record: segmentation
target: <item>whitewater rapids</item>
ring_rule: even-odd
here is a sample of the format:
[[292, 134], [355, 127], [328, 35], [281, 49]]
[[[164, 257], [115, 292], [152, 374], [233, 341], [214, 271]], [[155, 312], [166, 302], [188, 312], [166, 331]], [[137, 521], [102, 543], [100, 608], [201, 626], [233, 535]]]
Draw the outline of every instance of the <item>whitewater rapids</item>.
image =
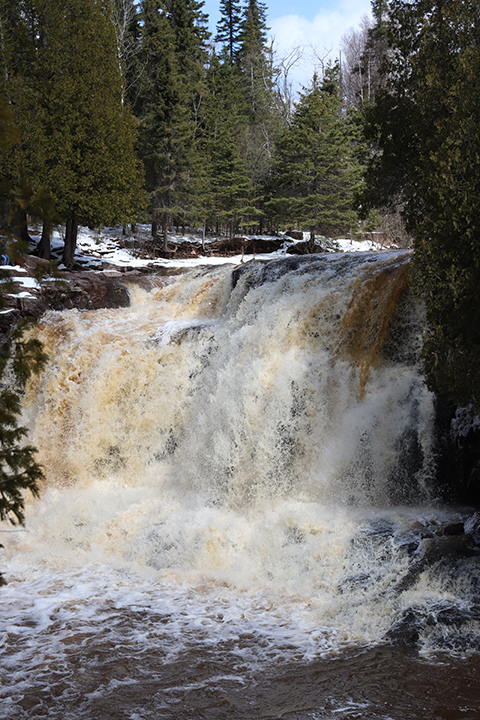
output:
[[[50, 359], [45, 371], [28, 385], [23, 418], [47, 474], [40, 500], [27, 499], [26, 531], [3, 532], [7, 586], [2, 591], [4, 668], [23, 667], [23, 679], [4, 676], [5, 717], [91, 717], [97, 701], [144, 678], [165, 677], [181, 664], [208, 657], [216, 666], [207, 682], [240, 687], [256, 668], [337, 658], [340, 653], [388, 647], [389, 630], [414, 608], [418, 615], [420, 653], [476, 651], [477, 615], [460, 626], [435, 620], [445, 608], [470, 608], [477, 605], [477, 558], [463, 558], [462, 565], [443, 556], [441, 528], [462, 514], [441, 506], [435, 480], [437, 461], [434, 398], [424, 385], [419, 359], [424, 320], [422, 308], [408, 293], [409, 252], [317, 256], [199, 269], [165, 281], [150, 293], [132, 285], [130, 307], [115, 310], [48, 312], [36, 331]], [[145, 718], [181, 717], [166, 700], [147, 712], [138, 700], [113, 717]], [[330, 710], [301, 717], [350, 717], [356, 705], [332, 702]], [[87, 662], [115, 657], [114, 675], [97, 678]], [[65, 710], [80, 695], [84, 698], [77, 715]], [[436, 561], [421, 562], [434, 544]], [[172, 697], [178, 689], [172, 677], [167, 684]], [[57, 687], [56, 701], [46, 698]]]

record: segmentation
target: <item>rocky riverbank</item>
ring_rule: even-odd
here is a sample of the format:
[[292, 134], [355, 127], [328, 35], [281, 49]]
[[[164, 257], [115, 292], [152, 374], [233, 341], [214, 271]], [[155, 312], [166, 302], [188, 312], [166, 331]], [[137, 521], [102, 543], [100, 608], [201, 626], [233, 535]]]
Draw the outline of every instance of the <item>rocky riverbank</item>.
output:
[[187, 271], [182, 268], [164, 268], [157, 265], [148, 265], [137, 267], [122, 266], [118, 268], [105, 262], [105, 267], [101, 272], [92, 270], [82, 270], [60, 273], [59, 277], [50, 279], [40, 284], [35, 281], [42, 264], [40, 260], [32, 256], [26, 256], [23, 267], [11, 266], [2, 268], [2, 277], [5, 281], [8, 277], [14, 284], [13, 291], [5, 293], [5, 306], [0, 314], [0, 332], [5, 333], [11, 326], [16, 324], [21, 320], [38, 320], [46, 310], [65, 310], [70, 309], [93, 310], [107, 308], [125, 307], [129, 305], [128, 285], [137, 283], [148, 290], [158, 285], [164, 277], [174, 275]]

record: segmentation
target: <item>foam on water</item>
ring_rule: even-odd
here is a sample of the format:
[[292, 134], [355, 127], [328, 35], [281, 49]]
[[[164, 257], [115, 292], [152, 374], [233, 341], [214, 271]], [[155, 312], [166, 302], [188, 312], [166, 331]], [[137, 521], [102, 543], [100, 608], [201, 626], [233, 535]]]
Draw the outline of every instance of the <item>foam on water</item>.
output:
[[[234, 678], [240, 669], [298, 658], [306, 661], [354, 647], [383, 643], [390, 627], [411, 607], [431, 607], [442, 600], [475, 604], [477, 590], [466, 581], [469, 569], [437, 576], [434, 562], [414, 565], [427, 538], [441, 545], [434, 531], [456, 513], [435, 508], [433, 398], [423, 385], [418, 359], [423, 320], [422, 309], [407, 296], [405, 275], [409, 253], [297, 258], [238, 267], [196, 270], [149, 294], [132, 288], [132, 307], [118, 310], [50, 312], [41, 321], [38, 333], [50, 358], [49, 366], [28, 388], [24, 414], [48, 478], [39, 500], [27, 499], [27, 531], [4, 534], [8, 585], [1, 593], [4, 609], [3, 648], [13, 668], [59, 665], [70, 643], [86, 648], [101, 638], [106, 651], [126, 644], [144, 654], [160, 646], [164, 663], [174, 663], [187, 648], [203, 647], [216, 657], [230, 656], [228, 676]], [[427, 623], [426, 636], [438, 648]]]

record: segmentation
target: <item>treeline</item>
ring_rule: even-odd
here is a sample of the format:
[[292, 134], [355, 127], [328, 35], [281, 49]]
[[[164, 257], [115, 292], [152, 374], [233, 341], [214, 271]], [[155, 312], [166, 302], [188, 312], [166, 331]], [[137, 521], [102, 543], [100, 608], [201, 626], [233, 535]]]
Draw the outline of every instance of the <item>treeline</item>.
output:
[[[33, 196], [41, 190], [53, 200], [54, 215], [45, 218], [38, 254], [48, 259], [52, 221], [56, 218], [66, 223], [64, 264], [72, 265], [78, 222], [91, 225], [134, 222], [141, 217], [151, 219], [153, 236], [166, 247], [168, 227], [187, 225], [229, 235], [241, 230], [273, 231], [293, 225], [329, 236], [358, 230], [354, 199], [360, 184], [365, 151], [360, 132], [358, 102], [345, 98], [345, 78], [338, 63], [325, 64], [294, 104], [285, 65], [277, 61], [267, 33], [266, 7], [258, 0], [220, 0], [220, 19], [215, 37], [210, 37], [202, 1], [184, 0], [3, 0], [0, 18], [1, 89], [14, 111], [22, 139], [7, 156], [1, 172], [31, 185]], [[34, 206], [19, 209], [18, 226], [26, 233], [25, 212], [35, 212]]]

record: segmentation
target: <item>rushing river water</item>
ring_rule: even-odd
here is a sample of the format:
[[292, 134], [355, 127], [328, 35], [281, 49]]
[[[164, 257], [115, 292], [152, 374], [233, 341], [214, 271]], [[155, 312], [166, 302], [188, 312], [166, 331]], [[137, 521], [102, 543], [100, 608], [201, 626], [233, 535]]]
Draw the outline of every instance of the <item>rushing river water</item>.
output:
[[28, 388], [24, 418], [48, 478], [39, 500], [27, 499], [26, 529], [4, 527], [2, 565], [9, 584], [1, 590], [0, 719], [47, 718], [63, 720], [259, 719], [476, 720], [480, 717], [480, 611], [479, 556], [456, 529], [473, 510], [442, 505], [435, 480], [437, 462], [433, 399], [423, 384], [418, 358], [423, 322], [422, 308], [410, 299], [405, 284], [409, 253], [315, 256], [192, 271], [148, 293], [132, 286], [132, 307], [119, 310], [48, 312], [37, 329], [51, 360], [47, 368]]

